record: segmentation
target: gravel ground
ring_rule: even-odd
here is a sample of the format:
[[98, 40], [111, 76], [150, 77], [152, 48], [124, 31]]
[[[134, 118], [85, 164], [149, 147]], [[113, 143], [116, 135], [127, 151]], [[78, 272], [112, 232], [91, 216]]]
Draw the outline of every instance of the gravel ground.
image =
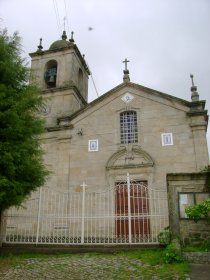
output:
[[[74, 280], [101, 280], [99, 279], [110, 280], [114, 279], [118, 280], [129, 279], [147, 280], [170, 279], [182, 279], [169, 274], [163, 277], [165, 278], [160, 278], [154, 275], [154, 272], [150, 271], [150, 266], [143, 264], [140, 260], [122, 256], [110, 256], [112, 257], [97, 255], [91, 256], [85, 254], [81, 255], [61, 256], [49, 256], [45, 258], [30, 258], [18, 261], [18, 262], [15, 266], [11, 266], [1, 272], [0, 273], [0, 279], [5, 280], [25, 280], [60, 279], [65, 280], [69, 279]], [[183, 279], [189, 279], [187, 276]]]

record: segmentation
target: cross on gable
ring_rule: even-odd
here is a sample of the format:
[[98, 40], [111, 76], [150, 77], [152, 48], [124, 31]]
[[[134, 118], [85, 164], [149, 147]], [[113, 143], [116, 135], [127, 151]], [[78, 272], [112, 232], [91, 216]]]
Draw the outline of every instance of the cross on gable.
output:
[[122, 62], [125, 63], [125, 70], [127, 70], [127, 63], [130, 62], [127, 58]]

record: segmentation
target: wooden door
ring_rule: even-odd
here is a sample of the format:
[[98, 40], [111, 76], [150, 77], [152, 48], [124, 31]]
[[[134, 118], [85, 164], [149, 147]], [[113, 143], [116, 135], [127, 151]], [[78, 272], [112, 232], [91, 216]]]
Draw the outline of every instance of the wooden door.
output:
[[[150, 223], [148, 214], [149, 212], [149, 202], [147, 185], [147, 181], [140, 181], [130, 185], [130, 206], [131, 230], [131, 234], [141, 236], [139, 235], [147, 236], [150, 232]], [[129, 224], [128, 217], [129, 219], [128, 206], [128, 196], [127, 183], [123, 182], [117, 182], [116, 185], [116, 194], [115, 198], [116, 204], [116, 232], [117, 236], [121, 236], [127, 237], [129, 233]]]

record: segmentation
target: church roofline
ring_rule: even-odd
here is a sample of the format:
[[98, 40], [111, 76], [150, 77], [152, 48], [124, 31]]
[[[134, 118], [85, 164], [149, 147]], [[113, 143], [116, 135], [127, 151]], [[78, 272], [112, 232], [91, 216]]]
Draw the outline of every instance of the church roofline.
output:
[[[134, 83], [130, 82], [123, 82], [109, 91], [105, 93], [82, 108], [70, 116], [69, 116], [58, 118], [64, 120], [66, 117], [69, 121], [73, 119], [83, 112], [87, 110], [91, 107], [99, 103], [111, 95], [125, 87], [133, 87], [131, 88], [142, 90], [148, 93], [157, 95], [167, 99], [170, 100], [176, 101], [181, 104], [189, 108], [193, 115], [194, 114], [199, 111], [199, 112], [203, 114], [207, 114], [207, 110], [204, 110], [206, 101], [204, 100], [193, 102], [182, 99], [162, 92]], [[195, 107], [200, 107], [200, 109], [196, 111]]]
[[100, 98], [102, 99], [111, 94], [124, 87], [129, 86], [135, 89], [140, 89], [146, 92], [163, 96], [163, 97], [168, 99], [171, 100], [175, 100], [184, 105], [189, 107], [191, 103], [191, 102], [174, 96], [158, 91], [141, 85], [131, 82], [123, 82], [109, 91], [102, 95], [101, 96], [90, 103], [91, 104], [98, 101]]

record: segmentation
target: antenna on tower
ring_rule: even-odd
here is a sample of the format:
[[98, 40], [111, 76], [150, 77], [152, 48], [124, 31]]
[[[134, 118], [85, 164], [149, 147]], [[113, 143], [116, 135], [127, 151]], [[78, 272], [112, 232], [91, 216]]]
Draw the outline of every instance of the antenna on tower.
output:
[[68, 34], [70, 37], [70, 31], [69, 27], [70, 25], [68, 19], [67, 12], [67, 8], [66, 1], [64, 0], [65, 16], [65, 18], [67, 25]]
[[63, 22], [63, 28], [64, 26], [63, 30], [67, 30], [65, 29], [66, 17], [64, 15]]

